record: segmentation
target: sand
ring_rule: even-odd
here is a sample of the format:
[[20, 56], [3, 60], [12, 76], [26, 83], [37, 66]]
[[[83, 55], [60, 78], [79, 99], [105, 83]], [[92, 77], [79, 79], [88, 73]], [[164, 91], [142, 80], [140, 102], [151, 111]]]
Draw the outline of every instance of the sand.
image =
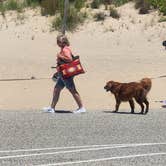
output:
[[[109, 80], [124, 82], [137, 81], [144, 77], [156, 78], [152, 80], [153, 85], [148, 97], [151, 109], [161, 109], [160, 104], [154, 101], [166, 100], [166, 78], [157, 78], [158, 77], [166, 74], [166, 51], [162, 46], [162, 41], [166, 39], [166, 22], [159, 23], [159, 14], [155, 11], [145, 15], [139, 15], [137, 10], [134, 9], [133, 3], [129, 3], [117, 8], [122, 17], [118, 20], [109, 17], [103, 22], [96, 22], [90, 19], [85, 22], [75, 33], [66, 33], [70, 40], [72, 50], [75, 55], [80, 55], [82, 63], [86, 71], [85, 74], [75, 77], [76, 86], [82, 98], [84, 104], [88, 111], [99, 110], [114, 110], [115, 101], [113, 95], [104, 91], [104, 85]], [[29, 78], [33, 76], [37, 78], [50, 78], [55, 71], [49, 67], [56, 65], [56, 55], [59, 49], [56, 43], [56, 37], [59, 32], [50, 32], [50, 17], [41, 17], [38, 10], [28, 10], [23, 14], [17, 14], [14, 12], [8, 12], [5, 19], [0, 15], [0, 64], [0, 79], [25, 78]], [[45, 106], [49, 106], [51, 101], [53, 89], [55, 83], [50, 79], [44, 79], [40, 80], [0, 82], [0, 90], [1, 94], [0, 101], [0, 110], [35, 110], [39, 111]], [[61, 94], [60, 99], [57, 105], [56, 109], [65, 110], [75, 110], [77, 106], [70, 93], [65, 88]], [[123, 103], [120, 107], [121, 110], [125, 109], [129, 109], [128, 103]], [[137, 111], [139, 111], [138, 105], [136, 104]]]

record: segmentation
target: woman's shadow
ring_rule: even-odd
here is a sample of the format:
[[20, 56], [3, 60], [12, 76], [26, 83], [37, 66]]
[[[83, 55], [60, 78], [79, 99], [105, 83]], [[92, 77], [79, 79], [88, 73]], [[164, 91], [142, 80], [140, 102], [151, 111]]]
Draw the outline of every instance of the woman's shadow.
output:
[[74, 113], [72, 111], [66, 110], [55, 110], [55, 113], [59, 113], [63, 114], [70, 113]]

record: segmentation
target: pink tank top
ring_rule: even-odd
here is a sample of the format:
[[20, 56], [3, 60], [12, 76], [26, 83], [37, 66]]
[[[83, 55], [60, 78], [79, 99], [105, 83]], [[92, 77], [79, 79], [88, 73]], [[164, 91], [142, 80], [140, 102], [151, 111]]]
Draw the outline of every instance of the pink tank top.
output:
[[72, 53], [70, 47], [66, 46], [63, 48], [62, 47], [60, 54], [61, 54], [71, 59], [72, 59]]

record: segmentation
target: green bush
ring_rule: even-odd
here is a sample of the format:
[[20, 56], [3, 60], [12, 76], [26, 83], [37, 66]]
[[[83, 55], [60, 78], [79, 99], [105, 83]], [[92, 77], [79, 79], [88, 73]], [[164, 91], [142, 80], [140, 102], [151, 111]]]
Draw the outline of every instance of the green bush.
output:
[[104, 21], [106, 16], [105, 16], [104, 12], [99, 12], [94, 15], [95, 21]]
[[16, 10], [20, 7], [17, 1], [15, 0], [10, 0], [9, 2], [8, 0], [6, 4], [5, 4], [8, 10]]
[[4, 17], [5, 15], [5, 9], [2, 2], [0, 2], [0, 12]]
[[113, 4], [117, 7], [122, 5], [132, 0], [112, 0], [112, 4]]
[[111, 5], [112, 4], [116, 6], [117, 7], [122, 5], [130, 1], [133, 1], [131, 0], [100, 0], [100, 3], [102, 3], [106, 5]]
[[[54, 15], [55, 13], [59, 13], [63, 14], [64, 8], [64, 0], [42, 0], [41, 3], [42, 11], [42, 15]], [[69, 0], [70, 2], [70, 6], [74, 6], [76, 10], [77, 9], [79, 12], [80, 10], [84, 5], [85, 3], [85, 0]]]
[[162, 12], [166, 17], [166, 4], [165, 4], [160, 8], [160, 12]]
[[[67, 17], [66, 30], [69, 31], [73, 31], [77, 28], [79, 24], [83, 23], [83, 22], [87, 16], [85, 13], [78, 12], [78, 11], [74, 6], [70, 6], [69, 9]], [[56, 30], [61, 31], [63, 20], [63, 14], [59, 14], [59, 15], [57, 18], [56, 16], [52, 23], [52, 30]]]
[[141, 14], [145, 14], [149, 13], [149, 12], [151, 5], [149, 1], [150, 0], [135, 0], [136, 4], [135, 2], [135, 8], [138, 9], [139, 9], [139, 13]]
[[159, 20], [159, 22], [166, 22], [166, 17], [161, 17]]
[[0, 11], [1, 13], [5, 13], [5, 11], [10, 10], [15, 10], [19, 12], [20, 12], [24, 9], [23, 8], [31, 6], [29, 7], [35, 7], [39, 5], [39, 2], [42, 0], [24, 0], [21, 2], [17, 0], [6, 0], [8, 1], [0, 2]]
[[85, 3], [85, 0], [75, 0], [74, 5], [76, 9], [80, 11], [81, 8], [84, 7]]
[[64, 12], [61, 10], [63, 10], [64, 2], [63, 0], [42, 0], [41, 3], [41, 9], [42, 7], [41, 11], [42, 15], [53, 15], [58, 12], [60, 13]]
[[99, 8], [99, 7], [103, 2], [103, 0], [93, 0], [91, 4], [91, 8], [95, 9]]
[[166, 15], [166, 0], [135, 0], [136, 2], [135, 7], [138, 9], [140, 9], [140, 13], [143, 14], [144, 14], [148, 13], [151, 7], [151, 6], [158, 10], [165, 15]]
[[112, 0], [103, 0], [104, 5], [105, 4], [109, 4], [109, 6], [112, 2]]
[[120, 16], [116, 9], [112, 7], [110, 7], [110, 15], [112, 18], [119, 19], [120, 17]]
[[62, 19], [60, 15], [56, 17], [55, 17], [52, 22], [52, 28], [51, 26], [52, 30], [56, 30], [60, 31], [62, 27]]
[[22, 11], [23, 7], [23, 4], [18, 2], [17, 0], [11, 0], [7, 1], [5, 4], [4, 2], [4, 6], [5, 10], [13, 10]]
[[26, 7], [27, 6], [29, 6], [34, 8], [35, 7], [39, 6], [41, 2], [41, 0], [25, 0]]
[[166, 14], [166, 0], [149, 0], [149, 1], [154, 8], [159, 9], [159, 11], [163, 13], [165, 16]]

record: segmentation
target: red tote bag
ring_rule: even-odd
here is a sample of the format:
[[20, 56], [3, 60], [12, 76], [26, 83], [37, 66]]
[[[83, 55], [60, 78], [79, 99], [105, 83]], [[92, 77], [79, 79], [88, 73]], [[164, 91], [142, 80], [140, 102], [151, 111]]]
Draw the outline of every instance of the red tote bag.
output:
[[59, 70], [62, 74], [63, 78], [66, 79], [73, 76], [85, 73], [85, 72], [81, 64], [79, 57], [75, 59], [71, 62], [70, 63], [60, 64], [62, 65], [58, 66]]

